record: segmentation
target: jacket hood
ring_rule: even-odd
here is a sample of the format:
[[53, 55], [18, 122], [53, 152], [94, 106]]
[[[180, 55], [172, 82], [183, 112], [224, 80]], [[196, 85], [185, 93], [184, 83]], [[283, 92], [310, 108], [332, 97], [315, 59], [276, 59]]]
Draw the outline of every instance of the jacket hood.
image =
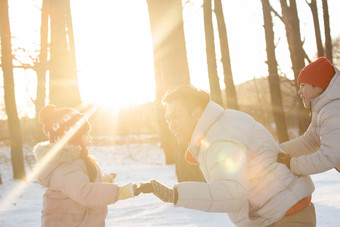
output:
[[[56, 168], [64, 163], [69, 163], [77, 159], [81, 158], [80, 156], [81, 148], [77, 146], [71, 145], [65, 145], [56, 152], [53, 152], [57, 144], [46, 142], [38, 143], [33, 149], [34, 154], [37, 162], [37, 164], [35, 168], [37, 172], [37, 179], [40, 184], [48, 188], [51, 176], [53, 172]], [[52, 153], [56, 153], [53, 156], [49, 157]]]
[[324, 106], [331, 102], [335, 100], [340, 99], [340, 70], [335, 67], [334, 66], [335, 72], [336, 72], [325, 91], [319, 96], [312, 100], [312, 104], [313, 112], [314, 112], [318, 113]]
[[197, 123], [191, 139], [189, 150], [191, 154], [192, 154], [194, 158], [198, 156], [197, 155], [201, 145], [201, 140], [204, 139], [207, 133], [210, 128], [222, 115], [224, 111], [223, 107], [212, 101], [210, 101], [203, 112]]

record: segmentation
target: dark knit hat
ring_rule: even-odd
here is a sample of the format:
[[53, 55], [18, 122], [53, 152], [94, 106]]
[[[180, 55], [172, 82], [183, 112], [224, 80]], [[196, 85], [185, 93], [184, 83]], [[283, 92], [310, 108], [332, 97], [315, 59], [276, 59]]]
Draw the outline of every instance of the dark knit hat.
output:
[[319, 58], [302, 69], [298, 77], [297, 83], [298, 83], [299, 87], [301, 83], [305, 83], [319, 87], [325, 90], [328, 86], [335, 73], [334, 67], [328, 59], [324, 57], [321, 57]]
[[51, 143], [55, 143], [59, 140], [70, 131], [72, 127], [78, 127], [75, 125], [81, 124], [74, 134], [67, 142], [69, 144], [84, 146], [81, 139], [82, 136], [87, 134], [91, 129], [90, 125], [85, 114], [82, 114], [72, 108], [62, 108], [58, 109], [53, 105], [47, 105], [40, 110], [39, 114], [39, 118], [40, 122], [43, 126], [44, 133], [48, 138]]

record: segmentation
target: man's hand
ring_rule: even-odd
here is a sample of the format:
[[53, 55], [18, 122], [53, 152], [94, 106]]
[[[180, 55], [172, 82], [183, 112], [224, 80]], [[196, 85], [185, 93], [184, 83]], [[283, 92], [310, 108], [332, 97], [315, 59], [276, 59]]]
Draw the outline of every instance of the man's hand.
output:
[[289, 154], [285, 153], [278, 153], [277, 158], [277, 162], [285, 164], [290, 170], [290, 162], [291, 158]]
[[177, 191], [173, 189], [169, 188], [163, 184], [155, 180], [151, 180], [150, 182], [145, 183], [141, 183], [140, 187], [138, 187], [135, 191], [135, 196], [140, 194], [141, 192], [146, 193], [152, 193], [164, 202], [175, 203], [177, 202]]

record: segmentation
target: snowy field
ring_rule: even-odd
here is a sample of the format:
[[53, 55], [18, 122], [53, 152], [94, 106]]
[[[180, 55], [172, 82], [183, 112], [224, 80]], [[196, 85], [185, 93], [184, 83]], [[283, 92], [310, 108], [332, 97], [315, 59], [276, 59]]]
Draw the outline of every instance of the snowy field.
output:
[[[223, 226], [233, 226], [226, 214], [218, 213], [209, 213], [181, 208], [176, 208], [171, 204], [164, 203], [152, 195], [141, 195], [138, 197], [123, 201], [118, 202], [109, 206], [109, 211], [106, 220], [106, 226]], [[112, 172], [117, 173], [116, 183], [120, 185], [130, 182], [137, 183], [155, 178], [169, 186], [173, 186], [176, 182], [175, 169], [173, 165], [165, 165], [163, 153], [158, 144], [128, 144], [130, 145], [110, 146], [97, 146], [92, 148], [91, 151], [103, 171]], [[3, 183], [0, 187], [0, 226], [8, 227], [35, 226], [40, 226], [40, 221], [42, 202], [42, 196], [45, 190], [42, 186], [33, 182], [28, 184], [20, 194], [10, 201], [6, 200], [13, 191], [19, 190], [16, 188], [20, 182], [12, 181], [12, 172], [10, 162], [10, 153], [9, 148], [0, 145], [0, 172], [2, 176]], [[313, 176], [311, 176], [316, 186], [316, 190], [313, 194], [312, 201], [316, 207], [317, 221], [317, 226], [326, 227], [340, 226], [340, 173], [332, 170], [325, 173]], [[31, 147], [25, 147], [25, 154], [29, 154]], [[3, 204], [7, 204], [4, 208]]]

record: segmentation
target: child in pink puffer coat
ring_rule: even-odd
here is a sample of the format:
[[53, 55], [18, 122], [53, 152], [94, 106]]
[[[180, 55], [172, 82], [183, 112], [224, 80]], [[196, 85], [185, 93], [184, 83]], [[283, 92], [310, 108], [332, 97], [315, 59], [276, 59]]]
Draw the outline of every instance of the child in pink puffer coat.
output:
[[43, 142], [36, 145], [33, 151], [37, 161], [36, 168], [40, 170], [37, 175], [38, 182], [48, 189], [43, 197], [43, 203], [41, 223], [42, 226], [89, 226], [93, 227], [105, 226], [105, 218], [107, 214], [107, 205], [114, 203], [120, 200], [133, 197], [135, 185], [129, 184], [123, 186], [119, 186], [110, 182], [104, 182], [102, 174], [96, 162], [88, 153], [88, 148], [91, 138], [89, 134], [90, 130], [90, 125], [85, 115], [78, 112], [75, 109], [69, 108], [56, 109], [54, 105], [46, 105], [39, 113], [40, 121], [43, 126], [43, 130], [49, 141]]

